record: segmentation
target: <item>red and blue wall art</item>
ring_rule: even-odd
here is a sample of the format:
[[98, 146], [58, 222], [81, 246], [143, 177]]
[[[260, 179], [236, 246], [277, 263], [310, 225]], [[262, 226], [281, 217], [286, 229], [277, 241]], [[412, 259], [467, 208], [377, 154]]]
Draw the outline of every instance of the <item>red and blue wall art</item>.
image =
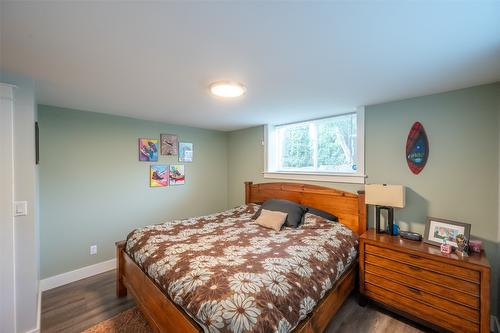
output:
[[429, 153], [429, 145], [427, 136], [425, 130], [423, 126], [420, 122], [415, 122], [411, 128], [407, 138], [406, 147], [406, 158], [409, 169], [417, 176], [424, 168], [428, 159]]

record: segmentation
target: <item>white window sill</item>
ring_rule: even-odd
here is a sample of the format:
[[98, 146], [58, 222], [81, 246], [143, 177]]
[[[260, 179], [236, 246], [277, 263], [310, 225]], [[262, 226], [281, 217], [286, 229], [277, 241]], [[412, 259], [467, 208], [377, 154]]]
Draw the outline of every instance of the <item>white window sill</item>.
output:
[[279, 171], [264, 171], [263, 174], [264, 178], [295, 180], [315, 181], [344, 183], [363, 184], [365, 183], [365, 176], [357, 174], [347, 174], [329, 173], [307, 172], [301, 172]]

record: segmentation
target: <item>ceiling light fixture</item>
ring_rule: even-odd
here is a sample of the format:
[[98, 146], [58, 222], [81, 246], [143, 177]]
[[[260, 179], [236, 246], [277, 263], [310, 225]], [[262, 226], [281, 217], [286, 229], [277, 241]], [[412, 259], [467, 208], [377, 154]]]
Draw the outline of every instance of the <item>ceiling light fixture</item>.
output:
[[219, 97], [228, 98], [233, 98], [243, 96], [246, 92], [246, 87], [242, 84], [237, 82], [227, 81], [217, 81], [209, 85], [209, 89], [212, 94]]

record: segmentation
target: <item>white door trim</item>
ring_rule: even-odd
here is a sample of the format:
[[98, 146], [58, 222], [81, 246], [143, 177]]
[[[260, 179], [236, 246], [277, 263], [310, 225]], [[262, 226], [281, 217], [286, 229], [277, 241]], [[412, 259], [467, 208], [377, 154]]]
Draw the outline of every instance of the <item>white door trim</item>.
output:
[[13, 132], [14, 128], [13, 119], [13, 112], [14, 86], [0, 83], [0, 194], [0, 268], [0, 300], [0, 331], [5, 332], [16, 332], [16, 326], [15, 265], [14, 238], [14, 219], [13, 215], [14, 189], [14, 165]]

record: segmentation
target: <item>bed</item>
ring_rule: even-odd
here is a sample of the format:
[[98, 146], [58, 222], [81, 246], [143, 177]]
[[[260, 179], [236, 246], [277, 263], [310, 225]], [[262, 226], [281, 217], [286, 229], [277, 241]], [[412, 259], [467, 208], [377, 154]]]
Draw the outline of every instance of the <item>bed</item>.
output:
[[[126, 241], [116, 242], [117, 262], [116, 291], [119, 298], [130, 292], [134, 297], [138, 306], [155, 332], [222, 332], [230, 330], [237, 333], [246, 331], [309, 332], [322, 332], [353, 289], [355, 284], [357, 236], [366, 231], [366, 209], [363, 191], [355, 194], [325, 187], [293, 183], [268, 183], [256, 184], [245, 182], [245, 205], [223, 212], [202, 217], [168, 222], [131, 231]], [[304, 224], [298, 229], [286, 228], [278, 233], [253, 223], [253, 217], [262, 202], [271, 199], [285, 199], [322, 210], [337, 216], [340, 223], [334, 223], [316, 215], [306, 213]]]

